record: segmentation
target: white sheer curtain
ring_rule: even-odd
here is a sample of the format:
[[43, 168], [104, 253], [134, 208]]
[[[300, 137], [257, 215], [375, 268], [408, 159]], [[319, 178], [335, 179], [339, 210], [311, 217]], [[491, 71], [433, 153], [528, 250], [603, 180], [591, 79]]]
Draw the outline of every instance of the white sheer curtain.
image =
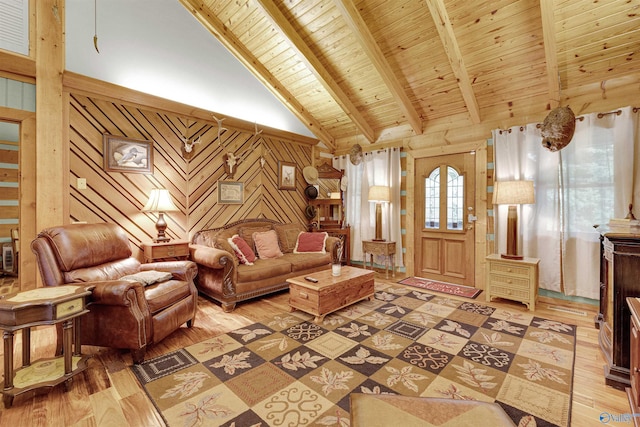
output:
[[[638, 160], [637, 122], [633, 110], [629, 107], [620, 110], [619, 114], [591, 114], [580, 117], [576, 122], [576, 130], [571, 143], [558, 152], [552, 153], [542, 147], [540, 134], [535, 124], [494, 131], [496, 179], [529, 179], [535, 182], [536, 204], [521, 206], [522, 254], [540, 258], [540, 287], [569, 295], [599, 299], [599, 235], [592, 226], [607, 223], [611, 217], [622, 218], [627, 214], [629, 204], [638, 199], [639, 167]], [[502, 206], [495, 211], [497, 248], [502, 251], [506, 212]]]
[[361, 241], [374, 238], [375, 230], [375, 204], [368, 202], [368, 195], [369, 187], [375, 185], [385, 185], [391, 187], [391, 203], [383, 204], [382, 221], [383, 238], [396, 242], [396, 256], [395, 261], [396, 267], [403, 267], [400, 201], [401, 195], [401, 172], [400, 149], [387, 149], [366, 153], [363, 157], [363, 161], [355, 167], [350, 161], [348, 155], [339, 157], [333, 159], [333, 167], [344, 170], [347, 177], [348, 184], [345, 197], [346, 223], [351, 226], [351, 259], [361, 261], [363, 258]]

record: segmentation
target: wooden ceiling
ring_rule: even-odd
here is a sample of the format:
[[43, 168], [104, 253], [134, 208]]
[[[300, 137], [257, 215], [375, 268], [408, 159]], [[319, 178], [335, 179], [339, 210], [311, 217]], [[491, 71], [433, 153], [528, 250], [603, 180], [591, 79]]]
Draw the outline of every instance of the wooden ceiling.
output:
[[366, 144], [423, 134], [435, 123], [478, 124], [484, 121], [521, 117], [548, 110], [604, 85], [609, 81], [636, 74], [640, 71], [640, 2], [636, 0], [352, 0], [180, 0], [182, 4], [300, 119], [330, 151], [340, 151], [356, 142]]

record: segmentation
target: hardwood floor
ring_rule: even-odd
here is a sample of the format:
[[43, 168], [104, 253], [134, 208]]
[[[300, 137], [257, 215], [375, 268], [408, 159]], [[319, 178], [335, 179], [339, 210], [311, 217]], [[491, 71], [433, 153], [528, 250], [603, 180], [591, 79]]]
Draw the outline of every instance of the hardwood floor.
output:
[[[27, 393], [15, 398], [13, 406], [6, 410], [3, 405], [0, 410], [0, 426], [163, 426], [164, 423], [129, 369], [132, 362], [129, 352], [111, 349], [83, 346], [83, 352], [95, 355], [90, 361], [88, 369], [75, 377], [68, 393], [61, 385], [44, 394]], [[557, 310], [552, 306], [560, 306], [563, 302], [540, 300], [536, 307], [536, 314], [542, 317], [578, 325], [578, 338], [573, 391], [572, 426], [591, 426], [602, 425], [599, 414], [608, 413], [616, 416], [629, 413], [630, 409], [624, 392], [605, 385], [603, 373], [604, 361], [598, 343], [598, 331], [594, 326], [595, 306], [565, 306], [576, 311], [588, 310], [586, 316]], [[242, 303], [231, 313], [224, 313], [220, 306], [204, 298], [199, 298], [199, 311], [193, 328], [182, 328], [148, 350], [146, 358], [151, 358], [174, 350], [247, 325], [267, 316], [288, 310], [288, 292], [284, 292], [259, 300]], [[54, 327], [37, 327], [32, 333], [32, 360], [53, 355], [55, 348]], [[513, 311], [527, 311], [525, 306], [518, 303], [493, 301], [490, 305], [507, 308]], [[21, 362], [21, 334], [16, 334], [14, 359], [17, 367]], [[384, 274], [376, 273], [376, 283], [385, 283]], [[478, 302], [485, 303], [483, 295], [479, 295]], [[610, 425], [633, 424], [627, 423], [610, 423]]]

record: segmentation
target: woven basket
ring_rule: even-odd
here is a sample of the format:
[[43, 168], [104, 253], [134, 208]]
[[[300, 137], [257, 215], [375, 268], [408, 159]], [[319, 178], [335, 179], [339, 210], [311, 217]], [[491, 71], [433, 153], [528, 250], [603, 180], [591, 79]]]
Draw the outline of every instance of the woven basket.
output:
[[552, 110], [544, 120], [541, 128], [542, 142], [542, 146], [553, 152], [561, 150], [570, 143], [575, 131], [575, 115], [569, 107], [559, 107]]

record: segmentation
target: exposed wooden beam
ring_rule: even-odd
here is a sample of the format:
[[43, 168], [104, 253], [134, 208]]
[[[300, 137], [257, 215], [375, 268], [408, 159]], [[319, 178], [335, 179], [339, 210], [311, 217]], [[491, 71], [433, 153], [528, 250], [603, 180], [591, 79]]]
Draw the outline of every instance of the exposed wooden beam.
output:
[[467, 108], [473, 122], [477, 124], [481, 121], [478, 105], [465, 64], [456, 39], [451, 22], [445, 7], [443, 0], [425, 0], [433, 19], [450, 64], [457, 81]]
[[557, 53], [554, 10], [553, 0], [540, 0], [540, 4], [544, 45], [546, 64], [548, 88], [549, 88], [549, 104], [551, 109], [558, 107], [561, 101], [560, 84], [560, 79], [556, 51]]
[[377, 71], [381, 76], [397, 104], [407, 119], [416, 134], [422, 134], [422, 119], [412, 104], [410, 100], [385, 57], [365, 23], [351, 0], [335, 0], [336, 5], [361, 46]]
[[272, 92], [277, 99], [281, 102], [319, 138], [328, 148], [335, 149], [335, 140], [322, 126], [270, 72], [258, 60], [244, 45], [201, 0], [179, 0], [181, 4], [195, 16], [197, 20], [219, 40], [241, 63]]
[[336, 82], [328, 71], [291, 24], [274, 3], [272, 0], [258, 0], [257, 2], [262, 8], [270, 19], [272, 23], [289, 42], [302, 61], [315, 77], [330, 94], [359, 129], [369, 142], [375, 141], [375, 133], [363, 116], [347, 95]]

